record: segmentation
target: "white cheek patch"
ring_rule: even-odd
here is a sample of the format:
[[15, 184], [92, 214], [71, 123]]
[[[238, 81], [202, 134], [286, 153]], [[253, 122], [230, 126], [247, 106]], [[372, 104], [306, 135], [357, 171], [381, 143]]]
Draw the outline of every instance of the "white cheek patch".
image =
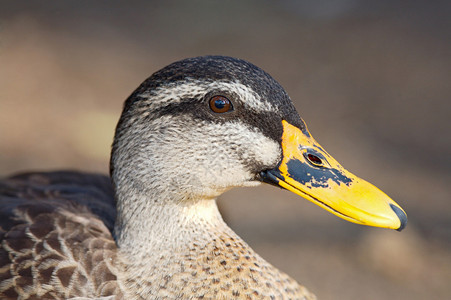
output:
[[[136, 155], [131, 167], [137, 173], [148, 183], [140, 189], [153, 189], [153, 181], [165, 187], [166, 193], [176, 193], [178, 199], [185, 199], [214, 198], [230, 188], [241, 186], [255, 186], [255, 172], [262, 168], [274, 168], [281, 159], [282, 151], [280, 145], [277, 141], [270, 139], [258, 130], [238, 121], [222, 123], [200, 122], [195, 123], [187, 117], [166, 115], [134, 129], [140, 133], [141, 143], [125, 143], [121, 157], [127, 160], [128, 154]], [[155, 129], [151, 131], [146, 130], [147, 126]]]
[[[177, 148], [185, 147], [183, 156], [177, 164], [183, 166], [190, 174], [190, 178], [199, 182], [195, 186], [201, 187], [204, 195], [209, 194], [216, 196], [229, 188], [237, 186], [248, 186], [249, 182], [254, 180], [255, 174], [251, 170], [253, 166], [263, 166], [274, 167], [281, 158], [281, 149], [279, 143], [267, 137], [257, 130], [250, 128], [239, 121], [220, 124], [205, 122], [190, 125], [190, 135], [183, 134], [171, 142], [172, 148], [166, 151], [177, 151]], [[171, 157], [176, 157], [176, 153]]]
[[247, 161], [245, 160], [253, 161], [258, 164], [270, 166], [275, 164], [281, 159], [281, 148], [278, 142], [266, 136], [257, 129], [256, 128], [252, 128], [241, 122], [236, 121], [232, 122], [228, 122], [220, 126], [227, 126], [227, 138], [243, 148], [238, 151], [241, 160]]
[[225, 81], [216, 81], [212, 82], [196, 80], [194, 80], [187, 82], [175, 82], [148, 92], [143, 93], [137, 96], [145, 100], [147, 105], [142, 106], [142, 108], [137, 110], [147, 111], [151, 111], [169, 104], [180, 103], [183, 99], [190, 98], [195, 98], [202, 97], [209, 92], [215, 90], [222, 90], [237, 94], [240, 98], [244, 106], [259, 112], [277, 111], [277, 108], [270, 103], [261, 98], [253, 89], [237, 81], [233, 82]]

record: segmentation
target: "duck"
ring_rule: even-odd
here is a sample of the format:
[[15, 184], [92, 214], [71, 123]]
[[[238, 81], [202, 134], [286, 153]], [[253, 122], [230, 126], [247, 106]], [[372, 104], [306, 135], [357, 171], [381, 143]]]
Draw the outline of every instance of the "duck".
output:
[[254, 186], [265, 183], [293, 192], [345, 220], [362, 225], [402, 230], [408, 221], [403, 209], [381, 190], [346, 170], [315, 141], [284, 88], [264, 70], [244, 60], [223, 56], [201, 56], [177, 61], [156, 72], [143, 82], [126, 100], [115, 132], [110, 161], [110, 176], [76, 171], [30, 172], [11, 176], [0, 180], [0, 299], [317, 299], [313, 293], [263, 259], [224, 222], [216, 204], [217, 197], [233, 187]]

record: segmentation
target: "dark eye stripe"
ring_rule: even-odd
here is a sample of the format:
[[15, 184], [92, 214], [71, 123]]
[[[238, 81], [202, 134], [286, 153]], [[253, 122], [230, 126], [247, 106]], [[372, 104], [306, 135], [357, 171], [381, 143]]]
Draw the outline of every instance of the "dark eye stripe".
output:
[[[143, 121], [148, 122], [169, 115], [175, 117], [183, 115], [187, 116], [191, 119], [198, 121], [204, 121], [216, 123], [224, 123], [233, 120], [247, 125], [251, 128], [256, 128], [266, 136], [280, 142], [283, 130], [281, 119], [276, 113], [265, 111], [257, 111], [249, 109], [234, 109], [232, 113], [228, 113], [216, 114], [212, 113], [211, 108], [205, 105], [205, 99], [184, 98], [179, 102], [166, 105], [153, 110], [151, 114], [149, 114], [142, 118]], [[126, 117], [126, 116], [121, 117], [121, 122], [127, 121], [122, 119]], [[236, 103], [237, 108], [241, 103]]]

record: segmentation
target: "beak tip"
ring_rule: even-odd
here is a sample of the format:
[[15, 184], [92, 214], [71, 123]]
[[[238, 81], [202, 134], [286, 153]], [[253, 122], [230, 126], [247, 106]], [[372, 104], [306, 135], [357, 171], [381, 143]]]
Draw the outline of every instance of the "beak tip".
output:
[[400, 221], [400, 226], [397, 230], [396, 228], [397, 231], [401, 231], [406, 227], [407, 223], [407, 217], [406, 213], [403, 210], [396, 206], [392, 204], [390, 204], [391, 209], [393, 210], [398, 217]]

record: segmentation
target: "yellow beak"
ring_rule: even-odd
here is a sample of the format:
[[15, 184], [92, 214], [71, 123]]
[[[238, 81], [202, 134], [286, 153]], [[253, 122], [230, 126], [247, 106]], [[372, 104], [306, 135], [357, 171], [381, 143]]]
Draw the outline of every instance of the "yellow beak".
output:
[[282, 143], [283, 157], [277, 168], [262, 173], [263, 180], [293, 192], [309, 200], [330, 212], [348, 221], [359, 224], [401, 230], [406, 226], [407, 216], [403, 209], [383, 192], [371, 184], [347, 171], [318, 144], [311, 136], [307, 129], [301, 130], [283, 120], [283, 129]]

